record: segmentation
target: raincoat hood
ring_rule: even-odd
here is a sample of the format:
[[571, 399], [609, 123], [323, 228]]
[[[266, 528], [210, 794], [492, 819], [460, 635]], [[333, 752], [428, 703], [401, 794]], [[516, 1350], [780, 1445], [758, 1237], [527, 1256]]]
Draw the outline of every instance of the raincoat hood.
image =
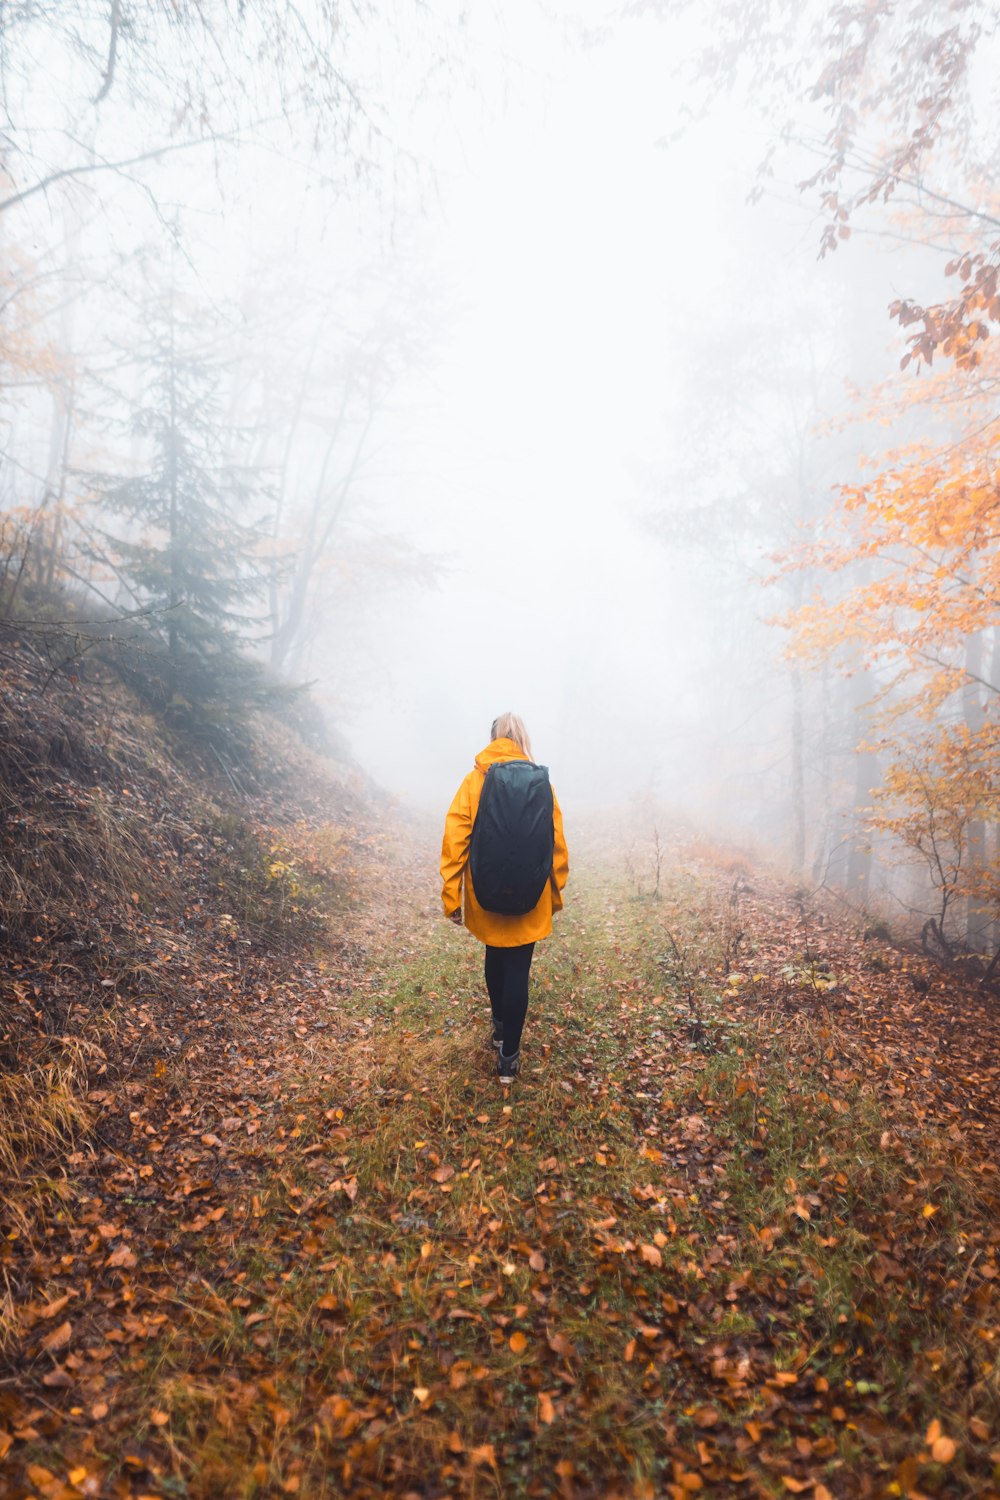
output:
[[494, 740], [475, 757], [475, 765], [484, 775], [492, 764], [514, 760], [525, 760], [529, 758], [519, 746], [510, 738], [503, 737]]

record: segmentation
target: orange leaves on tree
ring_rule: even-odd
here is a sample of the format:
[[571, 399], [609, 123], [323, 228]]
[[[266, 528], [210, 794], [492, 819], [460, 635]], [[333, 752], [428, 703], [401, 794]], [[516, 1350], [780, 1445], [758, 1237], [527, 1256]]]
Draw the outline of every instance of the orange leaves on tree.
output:
[[[782, 572], [824, 577], [824, 586], [781, 621], [790, 630], [789, 654], [812, 664], [829, 659], [851, 674], [862, 667], [872, 673], [868, 728], [861, 748], [882, 755], [882, 779], [864, 819], [882, 837], [881, 846], [923, 865], [940, 900], [929, 924], [938, 947], [950, 952], [949, 924], [956, 901], [967, 899], [982, 915], [981, 926], [1000, 910], [1000, 847], [985, 836], [1000, 795], [1000, 690], [990, 658], [1000, 625], [1000, 430], [993, 394], [1000, 374], [1000, 348], [992, 347], [974, 369], [955, 366], [909, 399], [923, 405], [953, 433], [961, 412], [956, 440], [935, 447], [925, 443], [887, 454], [866, 481], [840, 487], [833, 511], [809, 541], [780, 559]], [[879, 399], [891, 404], [893, 392], [879, 392]]]

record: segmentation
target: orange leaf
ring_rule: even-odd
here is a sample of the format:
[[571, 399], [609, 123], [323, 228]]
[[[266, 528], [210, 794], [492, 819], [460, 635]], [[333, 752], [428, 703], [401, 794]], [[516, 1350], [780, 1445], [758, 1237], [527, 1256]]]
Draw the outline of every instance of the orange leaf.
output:
[[72, 1324], [67, 1320], [51, 1331], [41, 1342], [41, 1348], [47, 1352], [54, 1352], [62, 1349], [70, 1343], [72, 1336]]
[[67, 1293], [50, 1303], [44, 1305], [37, 1309], [36, 1317], [41, 1320], [46, 1320], [50, 1319], [63, 1310], [63, 1309], [69, 1302], [71, 1294]]
[[525, 1334], [521, 1331], [517, 1331], [510, 1337], [509, 1344], [512, 1351], [516, 1354], [520, 1354], [527, 1348], [528, 1340]]

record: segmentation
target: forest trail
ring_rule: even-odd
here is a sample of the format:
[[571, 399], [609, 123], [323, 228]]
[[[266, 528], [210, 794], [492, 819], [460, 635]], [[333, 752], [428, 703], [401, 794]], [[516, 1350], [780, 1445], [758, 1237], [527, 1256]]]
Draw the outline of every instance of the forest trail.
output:
[[365, 905], [339, 918], [333, 953], [243, 1013], [201, 1017], [202, 1036], [175, 1059], [146, 1044], [132, 1082], [90, 1095], [99, 1122], [31, 1268], [35, 1295], [21, 1317], [11, 1379], [0, 1385], [0, 1496], [540, 1495], [583, 1496], [1000, 1494], [1000, 1388], [997, 1363], [996, 1020], [971, 989], [709, 847], [674, 849], [660, 900], [639, 899], [614, 849], [597, 841], [575, 861], [566, 910], [536, 957], [521, 1079], [505, 1090], [494, 1075], [477, 943], [441, 919], [430, 839], [365, 872]]

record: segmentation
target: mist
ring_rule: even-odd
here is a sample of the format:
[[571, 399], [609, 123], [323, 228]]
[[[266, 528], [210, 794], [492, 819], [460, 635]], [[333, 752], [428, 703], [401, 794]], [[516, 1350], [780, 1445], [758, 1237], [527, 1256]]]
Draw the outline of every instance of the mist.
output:
[[[993, 33], [980, 36], [964, 77], [965, 145], [910, 159], [870, 194], [864, 174], [905, 127], [896, 93], [862, 116], [843, 163], [822, 177], [835, 105], [808, 83], [822, 48], [821, 14], [790, 12], [776, 34], [709, 7], [522, 7], [517, 13], [360, 10], [348, 24], [320, 3], [298, 15], [265, 5], [244, 18], [113, 12], [24, 10], [5, 22], [10, 358], [3, 405], [4, 503], [12, 518], [65, 552], [70, 586], [126, 612], [149, 604], [149, 586], [126, 581], [106, 534], [137, 542], [144, 522], [121, 517], [93, 476], [141, 471], [144, 334], [157, 298], [193, 355], [210, 359], [218, 387], [221, 449], [256, 479], [239, 504], [272, 571], [245, 612], [244, 650], [311, 694], [365, 772], [406, 807], [439, 816], [500, 711], [521, 713], [572, 818], [637, 805], [759, 845], [821, 880], [859, 839], [872, 788], [855, 784], [862, 711], [891, 683], [872, 660], [867, 690], [855, 695], [843, 657], [796, 667], [789, 619], [823, 584], [779, 561], [825, 524], [870, 457], [931, 431], [946, 442], [962, 432], [961, 406], [922, 419], [915, 390], [930, 366], [899, 372], [908, 334], [890, 304], [931, 302], [942, 293], [943, 261], [978, 221], [961, 199], [996, 111]], [[839, 217], [822, 184], [853, 172]]]

